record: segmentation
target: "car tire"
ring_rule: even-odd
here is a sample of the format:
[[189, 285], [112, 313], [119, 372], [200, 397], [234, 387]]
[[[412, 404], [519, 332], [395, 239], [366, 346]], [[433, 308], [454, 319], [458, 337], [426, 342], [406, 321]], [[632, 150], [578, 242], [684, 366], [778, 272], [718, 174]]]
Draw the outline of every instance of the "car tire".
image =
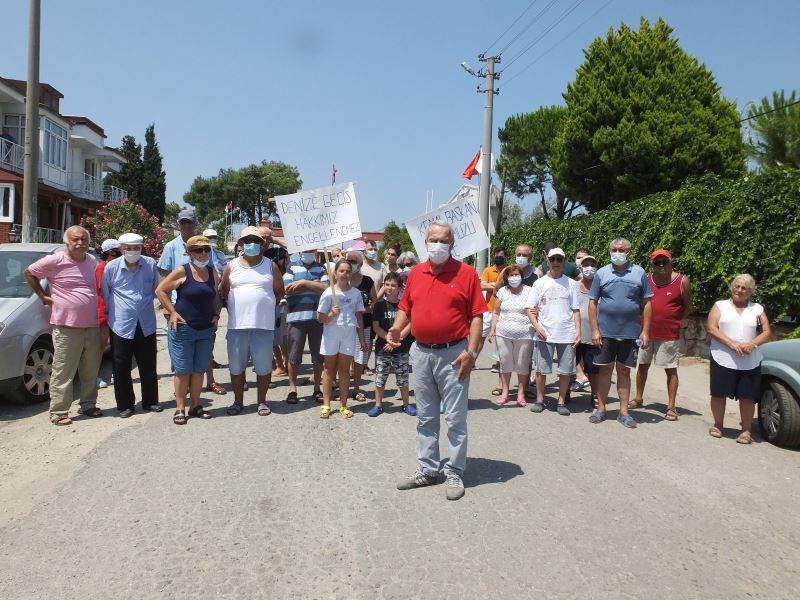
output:
[[763, 381], [758, 411], [759, 422], [763, 434], [766, 440], [778, 446], [793, 447], [800, 446], [800, 405], [791, 390], [778, 380], [769, 378]]
[[18, 385], [16, 397], [20, 398], [28, 403], [33, 403], [49, 401], [50, 378], [52, 370], [54, 351], [51, 340], [47, 338], [40, 338], [31, 347], [25, 361], [24, 372]]

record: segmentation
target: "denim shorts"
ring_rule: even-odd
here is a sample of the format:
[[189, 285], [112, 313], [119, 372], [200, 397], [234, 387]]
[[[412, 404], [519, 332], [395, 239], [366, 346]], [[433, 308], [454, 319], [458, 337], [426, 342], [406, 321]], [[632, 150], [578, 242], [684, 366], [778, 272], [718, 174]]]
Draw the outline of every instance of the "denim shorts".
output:
[[176, 375], [188, 375], [194, 373], [205, 373], [210, 364], [214, 344], [215, 332], [213, 327], [202, 330], [197, 330], [186, 324], [179, 324], [177, 330], [171, 331], [168, 337], [169, 352], [173, 368]]
[[273, 345], [274, 331], [269, 329], [228, 329], [226, 339], [230, 375], [241, 375], [246, 369], [248, 358], [252, 358], [254, 371], [258, 377], [270, 374], [272, 370]]

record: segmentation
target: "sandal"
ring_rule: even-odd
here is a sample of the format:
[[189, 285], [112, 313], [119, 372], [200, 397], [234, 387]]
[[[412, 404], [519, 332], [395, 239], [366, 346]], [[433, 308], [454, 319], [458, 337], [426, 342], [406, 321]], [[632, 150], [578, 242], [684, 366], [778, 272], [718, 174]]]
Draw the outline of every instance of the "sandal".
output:
[[353, 416], [353, 412], [347, 407], [342, 405], [339, 409], [339, 413], [345, 418], [350, 418]]
[[331, 407], [327, 405], [323, 405], [320, 410], [320, 418], [324, 419], [328, 419], [330, 415], [331, 411]]
[[183, 410], [175, 410], [173, 417], [173, 423], [177, 425], [185, 425], [187, 422], [187, 418]]
[[496, 403], [499, 405], [505, 405], [509, 400], [508, 394], [502, 394], [497, 398]]
[[502, 393], [502, 388], [494, 388], [491, 392], [492, 395], [496, 396], [500, 396]]
[[188, 413], [189, 416], [204, 419], [211, 419], [212, 417], [211, 413], [205, 410], [200, 404], [189, 410]]
[[358, 392], [354, 392], [353, 397], [352, 397], [354, 401], [362, 402], [367, 400], [367, 398], [365, 394], [362, 393], [364, 392], [359, 391]]
[[313, 392], [312, 398], [315, 402], [319, 404], [323, 403], [323, 392], [319, 390], [317, 390]]
[[721, 429], [715, 426], [711, 426], [708, 431], [709, 435], [715, 438], [722, 438], [723, 436]]
[[643, 400], [638, 400], [633, 399], [628, 402], [628, 409], [635, 409], [639, 408], [643, 406]]
[[225, 389], [219, 384], [215, 382], [211, 384], [206, 388], [206, 390], [215, 393], [219, 395], [225, 395], [226, 393]]
[[527, 406], [527, 402], [525, 398], [524, 394], [518, 394], [516, 402], [519, 407], [523, 407]]
[[240, 414], [241, 413], [243, 409], [243, 405], [237, 404], [239, 403], [234, 403], [226, 409], [227, 414], [230, 416], [235, 416]]
[[752, 442], [752, 436], [750, 432], [743, 432], [736, 438], [736, 442], [740, 444], [751, 444]]
[[102, 410], [96, 407], [93, 407], [85, 410], [81, 410], [81, 414], [88, 417], [95, 418], [101, 417], [103, 415]]
[[287, 395], [286, 399], [286, 403], [289, 404], [294, 404], [298, 403], [298, 395], [296, 391], [290, 391]]
[[61, 415], [54, 414], [50, 416], [51, 423], [57, 426], [67, 426], [73, 424], [72, 420], [67, 414]]
[[677, 411], [675, 408], [668, 408], [666, 412], [664, 417], [666, 421], [676, 421], [678, 420], [678, 416]]
[[605, 413], [598, 410], [596, 410], [589, 416], [590, 423], [595, 424], [602, 423], [605, 419]]
[[630, 415], [626, 414], [627, 415], [622, 415], [618, 416], [617, 420], [619, 423], [627, 428], [637, 428], [637, 423], [634, 418]]
[[258, 415], [261, 416], [267, 416], [271, 414], [271, 410], [266, 403], [260, 403], [258, 406]]

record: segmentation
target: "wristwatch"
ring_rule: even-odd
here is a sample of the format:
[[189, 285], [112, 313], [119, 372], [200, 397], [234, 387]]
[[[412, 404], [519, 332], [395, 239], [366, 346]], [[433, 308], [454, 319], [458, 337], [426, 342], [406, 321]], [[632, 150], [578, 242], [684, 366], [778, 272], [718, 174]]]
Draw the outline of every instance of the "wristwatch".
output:
[[478, 356], [477, 352], [467, 349], [466, 351], [469, 356], [473, 359], [473, 361], [477, 360], [477, 356]]

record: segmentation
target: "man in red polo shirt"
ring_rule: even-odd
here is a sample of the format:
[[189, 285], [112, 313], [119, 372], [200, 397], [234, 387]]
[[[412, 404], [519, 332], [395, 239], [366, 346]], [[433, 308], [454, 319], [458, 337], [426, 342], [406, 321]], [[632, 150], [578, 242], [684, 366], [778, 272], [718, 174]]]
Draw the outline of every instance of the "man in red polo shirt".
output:
[[419, 442], [418, 467], [414, 474], [398, 483], [397, 488], [403, 490], [430, 485], [438, 482], [440, 464], [439, 449], [440, 418], [439, 405], [443, 403], [445, 420], [448, 426], [448, 460], [444, 467], [448, 500], [457, 500], [464, 496], [463, 476], [467, 454], [467, 423], [469, 376], [475, 362], [481, 338], [483, 315], [487, 308], [475, 270], [450, 256], [454, 242], [452, 229], [447, 223], [435, 222], [428, 226], [426, 237], [428, 260], [411, 269], [393, 326], [388, 330], [389, 342], [400, 343], [401, 333], [410, 320], [411, 333], [416, 341], [409, 350], [413, 369], [418, 422], [417, 429]]
[[644, 389], [651, 364], [664, 368], [667, 380], [668, 402], [664, 420], [671, 421], [677, 420], [676, 403], [678, 384], [679, 349], [681, 322], [691, 314], [692, 304], [692, 290], [688, 277], [673, 271], [670, 251], [664, 249], [657, 249], [649, 255], [653, 273], [647, 276], [654, 295], [651, 299], [652, 315], [650, 331], [651, 342], [650, 347], [639, 351], [636, 379], [636, 394], [634, 399], [630, 401], [629, 408], [637, 408], [642, 406]]

